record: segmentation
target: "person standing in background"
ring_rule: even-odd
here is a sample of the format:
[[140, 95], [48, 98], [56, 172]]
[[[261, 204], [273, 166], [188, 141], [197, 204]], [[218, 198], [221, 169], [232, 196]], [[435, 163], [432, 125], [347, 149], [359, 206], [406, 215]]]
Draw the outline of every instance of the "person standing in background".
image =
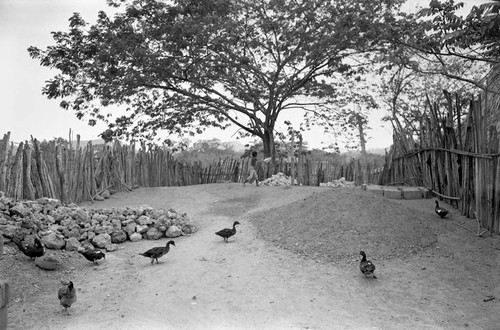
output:
[[244, 180], [243, 185], [244, 187], [247, 182], [251, 183], [256, 182], [256, 186], [260, 186], [259, 185], [257, 170], [257, 165], [258, 161], [257, 156], [258, 155], [257, 151], [253, 151], [252, 150], [251, 155], [249, 170], [249, 176]]

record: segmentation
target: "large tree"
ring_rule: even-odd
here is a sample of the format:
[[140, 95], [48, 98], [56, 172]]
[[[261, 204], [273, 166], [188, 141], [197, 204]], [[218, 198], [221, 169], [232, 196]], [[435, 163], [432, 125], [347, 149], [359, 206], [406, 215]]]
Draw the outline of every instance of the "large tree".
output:
[[[300, 109], [314, 113], [324, 120], [333, 120], [337, 110], [344, 104], [338, 102], [334, 81], [336, 76], [353, 74], [363, 67], [362, 63], [348, 60], [352, 56], [369, 54], [379, 49], [385, 24], [392, 22], [392, 11], [401, 0], [366, 1], [362, 0], [189, 0], [166, 1], [155, 0], [108, 0], [108, 4], [119, 8], [120, 12], [112, 17], [101, 11], [95, 24], [89, 26], [77, 12], [70, 18], [69, 32], [52, 32], [55, 44], [44, 49], [29, 47], [29, 54], [44, 66], [57, 69], [59, 73], [48, 81], [42, 92], [50, 98], [62, 98], [61, 106], [75, 111], [79, 118], [89, 118], [91, 124], [98, 120], [109, 120], [104, 108], [121, 109], [122, 113], [108, 123], [109, 129], [101, 135], [108, 140], [114, 137], [154, 138], [159, 132], [196, 134], [211, 126], [223, 129], [231, 124], [239, 127], [240, 134], [262, 138], [265, 156], [274, 155], [274, 141], [278, 118], [283, 113]], [[113, 118], [121, 110], [114, 110]]]

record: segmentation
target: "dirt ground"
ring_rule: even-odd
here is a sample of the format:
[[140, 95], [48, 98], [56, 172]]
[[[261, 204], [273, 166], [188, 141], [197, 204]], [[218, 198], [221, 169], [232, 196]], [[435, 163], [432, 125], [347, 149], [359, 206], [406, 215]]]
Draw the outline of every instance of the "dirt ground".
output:
[[[500, 240], [498, 236], [477, 237], [457, 224], [463, 225], [475, 230], [475, 220], [462, 217], [453, 210], [447, 219], [441, 220], [433, 213], [434, 199], [406, 201], [388, 200], [358, 188], [242, 186], [236, 182], [183, 187], [141, 188], [132, 192], [113, 195], [111, 199], [95, 204], [98, 208], [149, 205], [156, 208], [173, 208], [190, 216], [199, 229], [194, 235], [175, 238], [176, 246], [156, 265], [138, 254], [154, 246], [164, 246], [167, 240], [126, 242], [97, 266], [87, 261], [76, 252], [48, 251], [63, 261], [62, 268], [52, 272], [44, 271], [10, 245], [5, 246], [5, 254], [0, 261], [0, 278], [7, 278], [12, 285], [12, 296], [8, 311], [10, 329], [500, 329]], [[71, 279], [77, 288], [78, 300], [70, 309], [72, 316], [65, 315], [55, 295], [61, 281]], [[377, 267], [377, 279], [365, 279], [358, 269], [360, 249], [364, 249]], [[241, 222], [237, 234], [226, 243], [213, 232], [231, 225], [234, 220]], [[485, 302], [491, 294], [497, 298]]]

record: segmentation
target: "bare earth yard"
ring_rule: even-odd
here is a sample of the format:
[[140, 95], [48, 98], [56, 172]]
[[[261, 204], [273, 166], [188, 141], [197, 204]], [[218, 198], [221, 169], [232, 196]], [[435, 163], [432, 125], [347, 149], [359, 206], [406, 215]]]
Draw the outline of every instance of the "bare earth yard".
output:
[[[5, 254], [0, 261], [0, 276], [12, 283], [12, 294], [8, 312], [10, 329], [500, 329], [500, 237], [494, 236], [478, 237], [455, 224], [461, 224], [475, 230], [476, 220], [461, 217], [452, 207], [442, 204], [452, 211], [447, 219], [441, 219], [433, 212], [434, 200], [390, 200], [356, 188], [242, 186], [236, 182], [182, 187], [141, 188], [129, 193], [119, 193], [104, 201], [90, 206], [102, 208], [147, 205], [157, 208], [173, 208], [190, 216], [199, 230], [192, 235], [175, 239], [176, 245], [157, 265], [137, 254], [155, 246], [164, 246], [167, 240], [126, 242], [95, 266], [75, 252], [47, 251], [63, 261], [61, 268], [51, 272], [42, 270], [10, 244], [5, 246]], [[65, 279], [71, 279], [77, 288], [78, 300], [71, 308], [72, 316], [65, 315], [57, 299], [57, 288]], [[377, 279], [364, 279], [358, 268], [360, 250], [364, 250], [376, 266]], [[231, 225], [236, 219], [241, 223], [235, 236], [226, 243], [213, 232]], [[497, 297], [485, 302], [490, 295]]]

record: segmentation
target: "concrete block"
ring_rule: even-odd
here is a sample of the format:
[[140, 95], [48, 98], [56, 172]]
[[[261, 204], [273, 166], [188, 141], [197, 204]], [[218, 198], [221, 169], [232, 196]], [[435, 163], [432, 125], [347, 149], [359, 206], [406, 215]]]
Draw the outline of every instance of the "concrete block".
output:
[[383, 196], [390, 199], [401, 199], [402, 197], [402, 195], [401, 190], [400, 190], [396, 188], [392, 188], [384, 187], [383, 190]]
[[428, 189], [424, 187], [417, 187], [421, 190], [423, 197], [423, 198], [428, 199], [433, 197], [433, 196], [432, 192]]
[[417, 187], [406, 187], [401, 189], [403, 199], [422, 199], [423, 197], [423, 192]]
[[366, 187], [366, 191], [370, 191], [369, 192], [381, 195], [383, 195], [383, 190], [382, 186], [376, 185], [367, 185]]

